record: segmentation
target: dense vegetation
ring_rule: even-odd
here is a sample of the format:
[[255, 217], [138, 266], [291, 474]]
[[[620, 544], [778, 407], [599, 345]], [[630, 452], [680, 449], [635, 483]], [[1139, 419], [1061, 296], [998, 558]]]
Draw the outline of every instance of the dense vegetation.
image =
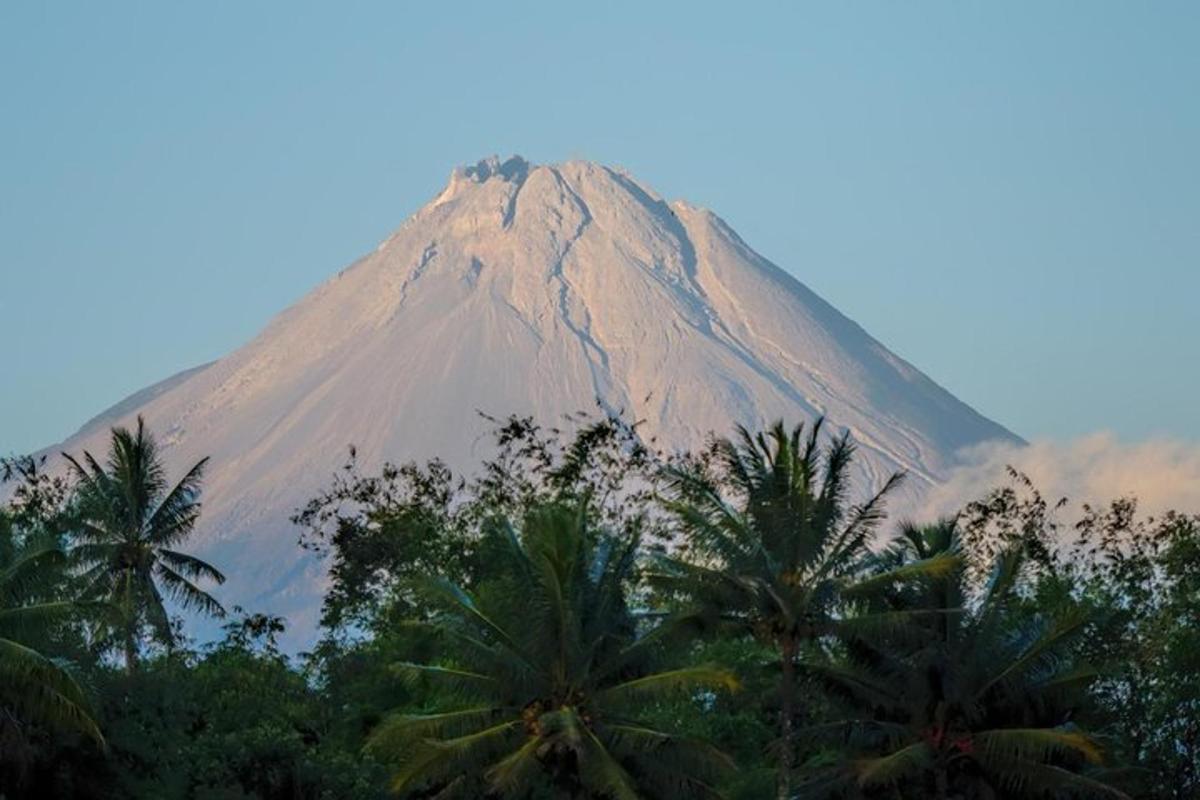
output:
[[[1178, 514], [1142, 518], [1131, 498], [1085, 511], [1072, 525], [1020, 475], [949, 519], [895, 525], [884, 516], [892, 481], [878, 488], [852, 485], [853, 442], [813, 427], [745, 433], [692, 456], [663, 458], [618, 419], [582, 417], [566, 432], [540, 429], [527, 419], [496, 421], [496, 456], [467, 480], [438, 462], [393, 466], [365, 476], [351, 459], [325, 492], [295, 514], [301, 545], [328, 565], [331, 579], [313, 652], [293, 656], [280, 651], [284, 619], [219, 604], [222, 571], [187, 552], [200, 511], [203, 461], [182, 476], [166, 476], [149, 431], [116, 429], [107, 455], [78, 454], [69, 475], [50, 475], [28, 457], [2, 462], [11, 497], [0, 510], [0, 797], [7, 798], [638, 798], [1191, 798], [1200, 795], [1200, 518]], [[220, 640], [196, 645], [173, 613], [220, 619]]]

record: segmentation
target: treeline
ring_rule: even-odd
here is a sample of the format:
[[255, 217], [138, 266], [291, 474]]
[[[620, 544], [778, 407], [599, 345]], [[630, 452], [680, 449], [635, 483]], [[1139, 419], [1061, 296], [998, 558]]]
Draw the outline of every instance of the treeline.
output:
[[[687, 457], [663, 457], [619, 419], [579, 417], [565, 430], [543, 430], [524, 418], [495, 421], [496, 455], [467, 480], [436, 461], [362, 473], [352, 457], [326, 491], [295, 514], [301, 544], [330, 565], [319, 639], [311, 652], [290, 658], [278, 646], [286, 620], [219, 605], [222, 572], [187, 552], [199, 511], [204, 462], [178, 478], [166, 475], [149, 431], [115, 429], [108, 454], [79, 454], [67, 476], [49, 475], [31, 458], [2, 462], [12, 497], [0, 512], [0, 798], [475, 798], [663, 800], [690, 798], [1192, 798], [1200, 795], [1200, 518], [1176, 513], [1145, 519], [1130, 498], [1088, 509], [1072, 525], [1020, 475], [951, 518], [908, 525], [886, 519], [886, 502], [901, 477], [875, 488], [853, 484], [854, 444], [817, 426], [745, 432]], [[184, 635], [179, 613], [221, 618], [224, 637], [198, 646]]]

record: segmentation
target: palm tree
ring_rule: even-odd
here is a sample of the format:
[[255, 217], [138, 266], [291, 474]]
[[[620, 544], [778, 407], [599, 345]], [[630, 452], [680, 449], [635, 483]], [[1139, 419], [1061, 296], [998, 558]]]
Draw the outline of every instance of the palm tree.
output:
[[[998, 557], [985, 585], [971, 593], [964, 558], [944, 575], [893, 587], [873, 600], [891, 607], [935, 610], [924, 617], [924, 640], [915, 645], [883, 636], [849, 640], [842, 660], [803, 665], [806, 672], [820, 681], [851, 710], [848, 719], [813, 727], [812, 733], [836, 734], [847, 755], [842, 764], [814, 779], [806, 796], [820, 796], [821, 790], [834, 796], [984, 800], [1027, 797], [1126, 797], [1101, 779], [1102, 750], [1094, 737], [1076, 723], [1088, 688], [1098, 674], [1076, 656], [1076, 645], [1089, 616], [1078, 607], [1023, 606], [1014, 594], [1027, 565], [1021, 549], [1009, 549]], [[959, 536], [953, 520], [922, 528], [908, 527], [880, 560], [886, 570], [960, 552]]]
[[368, 746], [377, 755], [399, 762], [392, 784], [395, 791], [428, 790], [440, 798], [525, 797], [536, 791], [562, 798], [704, 797], [715, 794], [705, 778], [727, 759], [714, 749], [646, 722], [645, 709], [669, 692], [735, 689], [735, 678], [726, 671], [704, 665], [658, 671], [664, 643], [654, 634], [641, 636], [626, 599], [638, 548], [637, 537], [621, 540], [591, 527], [584, 504], [551, 504], [528, 511], [518, 534], [507, 522], [495, 522], [490, 530], [500, 576], [472, 591], [443, 580], [426, 580], [418, 588], [440, 610], [428, 623], [443, 636], [452, 659], [443, 664], [399, 664], [401, 674], [443, 684], [453, 692], [421, 713], [395, 713], [374, 731]]
[[[848, 624], [867, 624], [865, 618], [852, 621], [836, 616], [838, 598], [853, 581], [877, 524], [883, 519], [883, 500], [903, 477], [896, 473], [862, 505], [850, 506], [847, 498], [854, 447], [847, 433], [821, 446], [822, 420], [818, 419], [805, 436], [803, 423], [788, 432], [781, 422], [757, 436], [738, 426], [740, 443], [719, 439], [714, 448], [726, 479], [724, 485], [691, 471], [670, 472], [675, 495], [667, 504], [683, 528], [695, 558], [665, 557], [651, 581], [686, 604], [678, 619], [717, 620], [754, 637], [777, 652], [781, 669], [778, 798], [790, 798], [796, 711], [795, 669], [802, 645]], [[934, 563], [912, 567], [910, 571], [942, 568]]]
[[194, 583], [201, 579], [223, 584], [224, 576], [207, 562], [174, 549], [192, 533], [200, 514], [199, 494], [206, 458], [195, 464], [175, 486], [169, 486], [155, 441], [139, 415], [135, 433], [123, 427], [114, 428], [106, 467], [85, 451], [82, 464], [71, 456], [66, 456], [78, 478], [79, 530], [71, 553], [80, 568], [84, 599], [107, 601], [117, 612], [127, 671], [135, 670], [143, 631], [148, 626], [157, 639], [171, 648], [174, 637], [165, 607], [164, 594], [184, 608], [219, 617], [225, 613], [220, 603]]
[[[103, 738], [89, 712], [85, 694], [61, 662], [43, 655], [31, 644], [30, 640], [71, 615], [76, 606], [72, 602], [47, 599], [47, 590], [67, 561], [63, 552], [55, 546], [34, 541], [23, 541], [6, 515], [0, 511], [0, 727], [8, 727], [10, 722], [35, 723], [61, 730], [74, 730], [103, 745]], [[0, 758], [5, 755], [0, 747]]]

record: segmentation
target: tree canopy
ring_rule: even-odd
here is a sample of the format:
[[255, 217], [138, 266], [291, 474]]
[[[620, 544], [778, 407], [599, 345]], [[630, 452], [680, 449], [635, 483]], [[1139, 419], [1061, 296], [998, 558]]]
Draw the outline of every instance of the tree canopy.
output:
[[[195, 556], [205, 463], [169, 477], [147, 426], [114, 430], [107, 455], [78, 454], [64, 475], [29, 457], [0, 462], [10, 498], [0, 509], [0, 798], [512, 798], [516, 800], [870, 798], [1191, 798], [1200, 786], [1200, 517], [1174, 512], [1150, 519], [1127, 497], [1064, 521], [1066, 506], [1042, 497], [1020, 474], [945, 520], [896, 525], [884, 512], [893, 479], [875, 487], [854, 484], [854, 442], [820, 424], [739, 431], [699, 453], [664, 455], [620, 417], [582, 415], [555, 429], [519, 417], [496, 421], [494, 456], [465, 476], [436, 461], [361, 469], [354, 452], [327, 490], [295, 513], [299, 545], [322, 554], [330, 568], [319, 639], [306, 654], [279, 651], [287, 620], [219, 602], [226, 569]], [[183, 620], [194, 612], [222, 617], [224, 635], [214, 642], [192, 642]]]

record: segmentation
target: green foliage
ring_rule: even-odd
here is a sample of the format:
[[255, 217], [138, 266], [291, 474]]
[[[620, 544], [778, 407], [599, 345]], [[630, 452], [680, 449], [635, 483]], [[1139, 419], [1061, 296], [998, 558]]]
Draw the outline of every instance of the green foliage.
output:
[[422, 598], [410, 590], [411, 578], [434, 573], [447, 574], [467, 586], [487, 578], [490, 558], [485, 550], [484, 527], [494, 515], [520, 515], [538, 503], [572, 499], [587, 505], [590, 514], [611, 528], [628, 533], [636, 529], [653, 541], [665, 532], [645, 516], [660, 479], [660, 457], [641, 442], [633, 427], [614, 414], [595, 418], [582, 414], [571, 417], [573, 431], [543, 430], [530, 419], [514, 417], [495, 422], [494, 456], [483, 463], [473, 479], [456, 476], [439, 460], [427, 464], [383, 465], [378, 475], [363, 475], [357, 467], [355, 450], [329, 490], [312, 500], [292, 518], [303, 530], [301, 545], [330, 559], [331, 586], [324, 602], [322, 624], [333, 634], [364, 632], [384, 636], [399, 621], [421, 613]]
[[1124, 777], [1140, 796], [1181, 800], [1200, 794], [1200, 516], [1169, 512], [1157, 518], [1139, 516], [1135, 498], [1120, 498], [1101, 508], [1085, 506], [1082, 518], [1066, 526], [1053, 513], [1063, 502], [1050, 503], [1022, 476], [1014, 474], [1013, 486], [1001, 487], [965, 510], [964, 519], [979, 550], [992, 550], [1017, 542], [1029, 542], [1041, 577], [1034, 604], [1051, 607], [1067, 600], [1086, 603], [1097, 610], [1084, 631], [1083, 649], [1090, 662], [1108, 666], [1090, 690], [1099, 717], [1121, 761], [1133, 768]]
[[224, 583], [224, 576], [213, 566], [176, 548], [190, 536], [200, 513], [199, 493], [206, 459], [196, 463], [174, 487], [168, 483], [155, 443], [139, 416], [136, 431], [114, 428], [106, 467], [87, 452], [81, 462], [67, 455], [78, 481], [75, 497], [76, 516], [71, 554], [79, 569], [82, 598], [109, 603], [123, 643], [126, 666], [130, 671], [136, 666], [143, 630], [149, 629], [156, 639], [170, 648], [175, 642], [164, 600], [164, 594], [183, 608], [219, 617], [225, 613], [219, 602], [195, 583], [199, 580]]
[[698, 455], [665, 458], [617, 416], [578, 416], [568, 430], [544, 429], [523, 418], [496, 421], [496, 455], [467, 480], [437, 462], [391, 466], [365, 476], [351, 459], [329, 490], [296, 513], [303, 545], [327, 557], [331, 571], [320, 642], [297, 660], [277, 650], [284, 620], [236, 609], [221, 641], [195, 648], [171, 611], [222, 611], [204, 586], [220, 584], [220, 572], [180, 550], [197, 521], [203, 462], [170, 485], [145, 426], [116, 430], [104, 464], [86, 453], [64, 478], [31, 458], [0, 459], [0, 480], [16, 482], [0, 512], [0, 797], [221, 799], [448, 798], [796, 798], [1192, 798], [1200, 788], [1200, 516], [1138, 517], [1136, 502], [1124, 498], [1064, 525], [1062, 503], [1047, 502], [1023, 476], [971, 504], [953, 521], [906, 529], [882, 551], [873, 545], [889, 483], [873, 496], [850, 484], [853, 444], [815, 428], [741, 433]]
[[789, 798], [795, 746], [793, 732], [797, 711], [795, 667], [803, 644], [833, 632], [842, 624], [836, 613], [841, 592], [853, 576], [881, 519], [885, 495], [901, 480], [898, 474], [861, 505], [851, 506], [847, 499], [853, 446], [847, 433], [823, 447], [820, 420], [805, 434], [802, 424], [789, 431], [780, 423], [765, 434], [754, 435], [740, 427], [740, 443], [720, 439], [714, 448], [720, 472], [716, 478], [695, 470], [671, 469], [673, 499], [666, 505], [687, 535], [688, 556], [662, 557], [651, 579], [656, 588], [683, 603], [671, 624], [707, 627], [715, 625], [738, 634], [747, 634], [773, 649], [780, 671], [778, 797]]
[[43, 652], [57, 627], [64, 625], [77, 610], [73, 601], [56, 599], [46, 591], [59, 581], [66, 559], [64, 552], [41, 536], [21, 533], [7, 513], [0, 509], [0, 785], [22, 783], [23, 773], [35, 757], [36, 740], [28, 728], [35, 725], [53, 731], [82, 734], [102, 746], [103, 738], [91, 712], [88, 697], [67, 664]]
[[1029, 561], [1020, 545], [998, 554], [984, 584], [973, 590], [954, 521], [947, 521], [923, 529], [906, 527], [898, 541], [878, 561], [880, 568], [892, 570], [945, 555], [953, 566], [944, 573], [892, 587], [870, 601], [881, 608], [919, 610], [919, 636], [847, 636], [829, 660], [802, 665], [845, 709], [845, 718], [811, 727], [810, 733], [829, 735], [846, 754], [831, 770], [815, 771], [809, 787], [813, 795], [924, 798], [1050, 797], [1065, 796], [1121, 798], [1126, 796], [1105, 783], [1098, 771], [1104, 760], [1102, 743], [1079, 725], [1087, 706], [1087, 691], [1099, 676], [1095, 668], [1082, 659], [1080, 643], [1091, 615], [1086, 605], [1069, 601], [1046, 608], [1030, 604], [1020, 596]]
[[652, 636], [640, 636], [626, 597], [634, 575], [639, 539], [593, 528], [585, 503], [552, 503], [529, 509], [518, 532], [504, 519], [494, 520], [490, 533], [498, 542], [493, 552], [505, 562], [498, 576], [472, 592], [440, 577], [422, 581], [419, 589], [439, 611], [429, 622], [443, 640], [446, 656], [439, 664], [395, 664], [397, 676], [434, 685], [434, 702], [420, 714], [408, 710], [389, 717], [371, 736], [370, 751], [397, 762], [392, 787], [399, 792], [435, 791], [439, 797], [533, 797], [546, 790], [563, 797], [698, 797], [712, 795], [711, 774], [726, 758], [703, 743], [648, 724], [641, 711], [646, 704], [680, 693], [733, 690], [737, 681], [730, 672], [710, 666], [666, 667], [664, 642]]
[[320, 695], [275, 647], [273, 637], [284, 629], [281, 620], [253, 614], [227, 626], [227, 639], [209, 652], [191, 669], [189, 693], [192, 703], [187, 764], [195, 797], [230, 796], [228, 786], [247, 797], [278, 798], [381, 797], [382, 771], [340, 747], [332, 735], [336, 721]]
[[738, 692], [706, 693], [698, 698], [692, 695], [677, 695], [660, 698], [651, 703], [643, 703], [641, 712], [653, 727], [672, 727], [688, 737], [709, 743], [730, 757], [738, 768], [720, 775], [717, 786], [722, 796], [735, 800], [754, 800], [773, 795], [777, 772], [765, 757], [777, 739], [778, 693], [778, 667], [773, 651], [748, 638], [723, 637], [697, 643], [683, 655], [690, 665], [720, 664], [738, 676], [740, 688]]

